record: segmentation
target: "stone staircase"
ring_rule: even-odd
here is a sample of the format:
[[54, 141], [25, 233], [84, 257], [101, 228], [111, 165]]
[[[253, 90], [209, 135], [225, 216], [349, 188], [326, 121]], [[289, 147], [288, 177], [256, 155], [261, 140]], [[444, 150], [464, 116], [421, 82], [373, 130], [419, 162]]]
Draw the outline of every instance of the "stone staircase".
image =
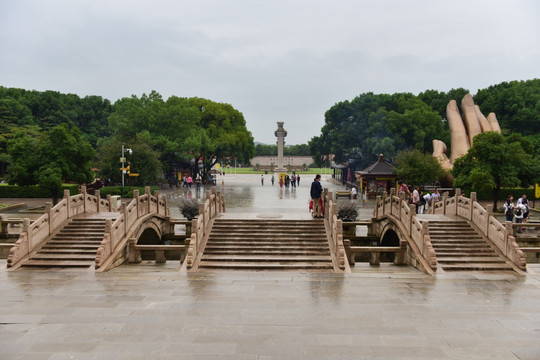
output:
[[97, 251], [103, 239], [105, 230], [105, 219], [87, 218], [74, 218], [52, 238], [35, 254], [28, 260], [21, 265], [21, 268], [89, 268], [94, 266]]
[[513, 267], [510, 265], [493, 250], [483, 237], [476, 232], [474, 228], [465, 221], [457, 221], [453, 222], [445, 221], [429, 221], [429, 232], [432, 244], [435, 251], [438, 263], [444, 271], [513, 271]]
[[323, 220], [246, 220], [216, 219], [208, 240], [201, 260], [198, 266], [198, 270], [221, 269], [254, 270], [308, 270], [333, 272], [334, 268], [331, 257]]

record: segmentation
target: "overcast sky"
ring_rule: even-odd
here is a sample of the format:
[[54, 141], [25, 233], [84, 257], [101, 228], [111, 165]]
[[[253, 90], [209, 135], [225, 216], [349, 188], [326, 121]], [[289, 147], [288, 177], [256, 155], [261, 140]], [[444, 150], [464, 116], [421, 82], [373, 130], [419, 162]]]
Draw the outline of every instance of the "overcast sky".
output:
[[285, 121], [288, 145], [304, 143], [320, 134], [325, 112], [336, 103], [370, 91], [377, 93], [411, 92], [416, 94], [427, 89], [445, 91], [459, 87], [467, 88], [474, 94], [477, 90], [504, 81], [540, 78], [540, 1], [479, 1], [335, 0], [331, 1], [257, 0], [228, 1], [224, 0], [149, 0], [145, 1], [127, 0], [0, 0], [0, 86], [102, 96], [111, 100], [157, 91], [164, 96], [203, 97], [214, 101], [228, 103], [243, 113], [256, 142], [275, 143], [276, 121]]

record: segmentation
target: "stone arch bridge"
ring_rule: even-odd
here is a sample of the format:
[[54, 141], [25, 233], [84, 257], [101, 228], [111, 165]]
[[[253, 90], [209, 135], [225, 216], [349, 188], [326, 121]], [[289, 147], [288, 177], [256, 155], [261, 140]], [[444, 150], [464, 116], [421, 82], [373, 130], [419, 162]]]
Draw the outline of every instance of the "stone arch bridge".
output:
[[[174, 234], [174, 226], [179, 220], [171, 219], [166, 200], [157, 192], [152, 196], [148, 187], [141, 196], [136, 190], [133, 200], [119, 211], [114, 211], [110, 197], [102, 200], [97, 191], [95, 196], [88, 194], [83, 186], [80, 194], [70, 197], [68, 191], [55, 207], [48, 205], [44, 215], [32, 223], [25, 218], [21, 236], [10, 251], [7, 264], [12, 271], [21, 267], [79, 267], [105, 271], [127, 262], [140, 262], [142, 250], [155, 251], [157, 262], [165, 262], [165, 250], [176, 250], [182, 253], [181, 268], [186, 271], [197, 271], [205, 257], [218, 268], [244, 267], [248, 269], [289, 268], [314, 269], [348, 273], [354, 262], [355, 254], [366, 252], [371, 253], [371, 264], [377, 264], [379, 253], [389, 252], [394, 253], [395, 264], [408, 264], [430, 274], [440, 271], [459, 270], [505, 270], [521, 272], [526, 269], [525, 259], [512, 234], [511, 224], [502, 225], [493, 216], [490, 207], [486, 210], [477, 202], [475, 192], [468, 198], [460, 195], [459, 188], [454, 197], [445, 196], [431, 208], [429, 214], [416, 215], [413, 206], [393, 194], [377, 200], [372, 218], [368, 223], [368, 235], [378, 239], [377, 246], [352, 246], [343, 232], [343, 222], [337, 219], [337, 207], [333, 200], [333, 194], [326, 189], [323, 196], [325, 216], [318, 231], [298, 235], [298, 229], [315, 227], [308, 224], [269, 224], [270, 228], [258, 233], [254, 229], [265, 226], [263, 222], [214, 225], [216, 218], [225, 211], [225, 199], [214, 188], [206, 193], [206, 200], [200, 206], [198, 219], [192, 221], [188, 240], [185, 245], [141, 244], [139, 239], [146, 237], [161, 239]], [[209, 254], [217, 244], [207, 245], [213, 231], [217, 234], [218, 241], [225, 241], [226, 234], [239, 233], [230, 244], [243, 243], [238, 245], [225, 244], [222, 250]], [[283, 229], [287, 227], [296, 228], [297, 234], [286, 234]], [[290, 237], [293, 241], [282, 246], [283, 239]], [[258, 243], [265, 243], [261, 249]], [[274, 236], [270, 231], [279, 232]]]

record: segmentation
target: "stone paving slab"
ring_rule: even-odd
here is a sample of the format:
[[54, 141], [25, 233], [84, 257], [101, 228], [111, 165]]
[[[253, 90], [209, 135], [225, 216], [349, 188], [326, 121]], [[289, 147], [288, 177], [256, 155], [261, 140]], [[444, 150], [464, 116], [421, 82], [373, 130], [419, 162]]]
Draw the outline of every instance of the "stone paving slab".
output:
[[95, 273], [88, 271], [5, 271], [5, 260], [0, 267], [0, 359], [315, 359], [540, 359], [540, 267], [531, 266], [528, 276], [482, 273], [426, 275], [411, 268], [384, 264], [378, 267], [358, 263], [351, 274], [333, 274], [286, 272], [213, 272], [192, 274], [180, 273], [178, 261], [156, 266], [153, 262], [123, 266], [106, 273]]

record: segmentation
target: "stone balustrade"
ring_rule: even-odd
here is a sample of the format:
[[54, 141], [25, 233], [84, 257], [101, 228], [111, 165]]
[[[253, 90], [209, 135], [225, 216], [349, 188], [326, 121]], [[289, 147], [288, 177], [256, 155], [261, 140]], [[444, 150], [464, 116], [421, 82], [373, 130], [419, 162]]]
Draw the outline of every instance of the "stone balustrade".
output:
[[329, 192], [325, 187], [323, 194], [323, 201], [324, 219], [327, 236], [329, 240], [329, 245], [332, 258], [337, 262], [338, 267], [346, 272], [350, 272], [349, 263], [346, 256], [343, 238], [343, 231], [342, 220], [337, 219], [337, 206], [334, 202], [332, 192]]
[[198, 218], [193, 220], [191, 229], [190, 244], [187, 254], [186, 261], [186, 266], [188, 270], [190, 269], [199, 261], [209, 236], [214, 220], [218, 214], [225, 212], [225, 201], [224, 196], [213, 187], [212, 189], [207, 191], [204, 203], [200, 204]]
[[45, 213], [40, 217], [31, 223], [29, 218], [23, 219], [21, 232], [18, 240], [11, 249], [7, 261], [7, 266], [12, 267], [28, 256], [35, 250], [68, 219], [80, 214], [85, 213], [108, 211], [109, 212], [113, 211], [109, 194], [105, 200], [100, 198], [99, 190], [96, 190], [95, 195], [91, 195], [86, 192], [86, 187], [82, 186], [79, 194], [70, 197], [69, 190], [64, 190], [64, 197], [53, 207], [50, 202], [46, 204]]

